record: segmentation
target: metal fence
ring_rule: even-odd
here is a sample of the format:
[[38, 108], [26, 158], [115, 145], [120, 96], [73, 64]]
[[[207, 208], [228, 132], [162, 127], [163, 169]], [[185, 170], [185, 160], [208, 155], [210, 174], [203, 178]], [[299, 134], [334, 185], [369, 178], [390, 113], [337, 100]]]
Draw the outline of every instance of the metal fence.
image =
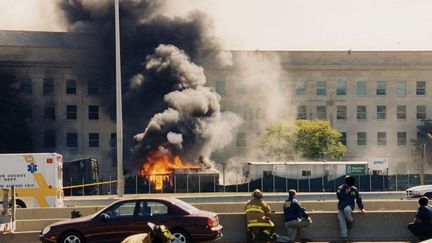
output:
[[[333, 178], [326, 176], [315, 178], [286, 178], [272, 175], [268, 175], [258, 179], [246, 182], [228, 185], [219, 182], [219, 174], [188, 174], [186, 175], [173, 175], [168, 177], [164, 175], [138, 176], [129, 176], [125, 178], [125, 194], [132, 194], [161, 193], [191, 193], [214, 192], [249, 192], [255, 189], [259, 189], [265, 192], [286, 192], [290, 189], [295, 189], [299, 192], [334, 192], [338, 186], [344, 183], [344, 176]], [[420, 174], [396, 174], [394, 175], [356, 175], [356, 186], [361, 191], [403, 191], [410, 187], [420, 185]], [[105, 182], [88, 184], [83, 181], [76, 183], [71, 180], [68, 184], [74, 186], [70, 187], [65, 187], [64, 193], [68, 196], [110, 194], [116, 194], [116, 182], [112, 180], [114, 178], [106, 178]], [[424, 177], [425, 184], [432, 184], [432, 174], [426, 174]], [[156, 188], [154, 181], [156, 179], [161, 180], [160, 188]]]

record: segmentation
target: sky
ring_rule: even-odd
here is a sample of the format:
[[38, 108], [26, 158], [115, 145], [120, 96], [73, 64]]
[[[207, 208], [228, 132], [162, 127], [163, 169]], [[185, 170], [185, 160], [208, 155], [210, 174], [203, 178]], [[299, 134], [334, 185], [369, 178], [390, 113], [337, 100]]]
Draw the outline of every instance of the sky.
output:
[[[224, 49], [271, 50], [313, 49], [336, 50], [352, 49], [357, 50], [427, 50], [432, 49], [432, 16], [429, 12], [432, 8], [432, 1], [427, 0], [257, 0], [169, 0], [163, 12], [168, 15], [177, 15], [181, 16], [193, 10], [198, 9], [210, 15], [214, 21], [215, 35], [222, 41]], [[0, 0], [0, 29], [7, 30], [66, 31], [61, 12], [55, 8], [55, 0]]]

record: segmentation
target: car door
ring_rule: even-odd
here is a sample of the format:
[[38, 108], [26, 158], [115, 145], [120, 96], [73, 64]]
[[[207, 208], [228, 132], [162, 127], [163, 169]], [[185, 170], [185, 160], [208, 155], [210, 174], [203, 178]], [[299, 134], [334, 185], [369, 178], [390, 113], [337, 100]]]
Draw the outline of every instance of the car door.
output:
[[155, 200], [142, 200], [139, 207], [136, 220], [134, 222], [135, 226], [141, 230], [145, 230], [148, 228], [147, 223], [150, 222], [159, 225], [163, 224], [168, 226], [171, 225], [170, 222], [169, 207], [166, 202], [159, 201]]
[[94, 219], [94, 223], [91, 227], [94, 234], [87, 236], [88, 242], [121, 242], [125, 238], [133, 234], [140, 233], [139, 229], [134, 225], [134, 221], [136, 218], [137, 211], [139, 206], [139, 202], [135, 201], [125, 201], [113, 205], [109, 208], [96, 217]]

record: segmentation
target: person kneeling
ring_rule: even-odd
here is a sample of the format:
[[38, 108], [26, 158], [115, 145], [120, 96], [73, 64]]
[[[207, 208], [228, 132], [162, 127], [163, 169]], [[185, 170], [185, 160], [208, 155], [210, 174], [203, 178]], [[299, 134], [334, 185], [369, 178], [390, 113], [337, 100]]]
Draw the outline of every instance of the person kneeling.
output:
[[285, 221], [284, 225], [288, 235], [283, 237], [282, 236], [279, 238], [285, 242], [295, 242], [298, 229], [300, 231], [301, 241], [304, 242], [310, 241], [309, 236], [309, 226], [312, 222], [312, 221], [305, 209], [298, 201], [295, 197], [296, 197], [296, 191], [293, 189], [289, 189], [289, 198], [285, 202], [283, 206], [284, 214], [284, 221]]

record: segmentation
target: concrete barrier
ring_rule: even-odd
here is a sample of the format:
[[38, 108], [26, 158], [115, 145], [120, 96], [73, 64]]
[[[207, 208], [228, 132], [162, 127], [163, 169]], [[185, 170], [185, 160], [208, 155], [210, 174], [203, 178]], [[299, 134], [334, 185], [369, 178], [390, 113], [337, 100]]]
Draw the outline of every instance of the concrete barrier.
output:
[[[415, 211], [384, 211], [380, 212], [371, 212], [364, 215], [354, 214], [354, 227], [349, 232], [350, 240], [357, 241], [410, 241], [415, 239], [411, 233], [407, 230], [407, 224], [412, 220], [415, 215]], [[332, 212], [315, 212], [310, 214], [312, 218], [313, 222], [311, 226], [311, 238], [315, 241], [334, 241], [340, 239], [339, 226], [336, 211]], [[220, 221], [224, 228], [224, 236], [222, 240], [232, 242], [245, 242], [246, 230], [246, 223], [244, 214], [220, 214]], [[282, 235], [286, 234], [283, 225], [283, 214], [275, 214], [271, 217], [276, 225], [276, 233]]]
[[[413, 210], [417, 208], [418, 204], [417, 200], [364, 200], [365, 209], [368, 211], [385, 211], [408, 210]], [[244, 212], [244, 203], [191, 203], [196, 207], [203, 210], [214, 211], [212, 212], [223, 213]], [[327, 201], [301, 201], [302, 205], [310, 212], [317, 211], [332, 211], [336, 210], [337, 204], [337, 200], [329, 200]], [[283, 212], [283, 201], [278, 201], [276, 202], [272, 201], [268, 202], [272, 210], [279, 212]]]
[[[92, 214], [103, 208], [103, 206], [79, 206], [75, 207], [55, 208], [31, 208], [17, 209], [16, 215], [18, 220], [35, 219], [64, 218], [70, 218], [72, 214], [70, 214], [73, 209], [78, 209], [81, 213], [84, 216]], [[409, 210], [413, 210], [417, 208], [418, 204], [417, 200], [365, 200], [364, 203], [367, 211], [386, 211]], [[212, 211], [218, 213], [244, 213], [244, 203], [191, 203], [196, 207], [203, 210]], [[336, 210], [337, 200], [330, 200], [328, 201], [302, 201], [302, 205], [310, 212], [319, 211], [317, 212], [326, 211], [332, 211]], [[273, 202], [269, 202], [271, 208], [277, 212], [282, 212], [283, 201]]]
[[[407, 229], [406, 225], [412, 220], [415, 215], [415, 211], [376, 211], [374, 212], [369, 212], [365, 215], [354, 214], [355, 221], [354, 226], [349, 232], [350, 238], [355, 241], [409, 241], [415, 239]], [[339, 239], [339, 229], [336, 211], [331, 212], [310, 212], [313, 222], [311, 226], [311, 236], [314, 241], [331, 241]], [[242, 213], [219, 213], [220, 222], [224, 227], [224, 233], [223, 242], [245, 242], [246, 230], [245, 215]], [[17, 220], [17, 231], [40, 231], [46, 226], [61, 219], [40, 219], [36, 220]], [[281, 235], [284, 235], [285, 230], [283, 227], [283, 214], [277, 213], [271, 216], [276, 225], [276, 232]]]

